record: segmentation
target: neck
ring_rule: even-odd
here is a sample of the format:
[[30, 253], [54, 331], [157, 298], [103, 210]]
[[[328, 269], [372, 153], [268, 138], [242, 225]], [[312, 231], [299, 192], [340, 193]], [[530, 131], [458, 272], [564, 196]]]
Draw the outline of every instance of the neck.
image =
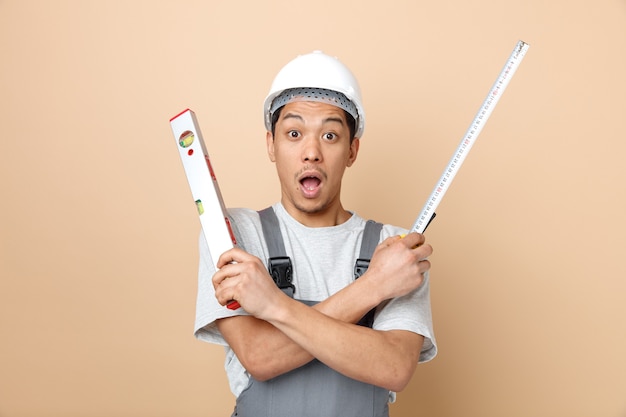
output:
[[341, 204], [336, 207], [312, 208], [308, 208], [298, 207], [290, 202], [286, 202], [283, 198], [281, 202], [286, 211], [296, 220], [305, 226], [314, 228], [315, 227], [330, 227], [339, 225], [349, 220], [352, 215], [351, 213], [343, 208]]

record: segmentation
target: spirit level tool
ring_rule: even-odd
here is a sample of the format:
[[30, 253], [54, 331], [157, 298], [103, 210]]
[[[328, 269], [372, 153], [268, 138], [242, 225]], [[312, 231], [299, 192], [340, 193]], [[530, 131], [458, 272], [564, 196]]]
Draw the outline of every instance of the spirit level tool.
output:
[[481, 131], [511, 79], [525, 55], [530, 45], [520, 40], [517, 44], [495, 82], [456, 150], [434, 189], [433, 190], [411, 230], [413, 232], [423, 233], [429, 224], [435, 216], [435, 211], [476, 140]]
[[[208, 153], [194, 112], [188, 108], [170, 120], [171, 126], [195, 204], [198, 211], [204, 237], [208, 245], [214, 267], [220, 255], [226, 251], [234, 247], [237, 243], [228, 218], [223, 200], [216, 177], [212, 168]], [[240, 307], [238, 302], [234, 301], [226, 306], [231, 309], [236, 309]]]

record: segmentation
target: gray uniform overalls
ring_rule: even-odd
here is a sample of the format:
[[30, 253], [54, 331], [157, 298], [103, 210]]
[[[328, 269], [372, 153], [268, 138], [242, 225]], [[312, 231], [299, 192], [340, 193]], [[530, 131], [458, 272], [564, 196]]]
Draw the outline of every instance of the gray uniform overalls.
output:
[[[389, 390], [354, 380], [339, 373], [315, 359], [301, 367], [267, 381], [263, 382], [251, 378], [249, 384], [239, 396], [232, 417], [388, 417]], [[271, 207], [259, 212], [270, 256], [269, 269], [276, 283], [284, 292], [293, 297], [294, 287], [291, 282], [291, 263], [286, 254], [277, 219]], [[382, 224], [368, 221], [365, 229], [359, 258], [354, 266], [356, 279], [365, 272], [374, 249], [378, 243]], [[369, 327], [372, 326], [374, 309], [358, 323]], [[309, 305], [314, 305], [315, 301], [299, 300]]]

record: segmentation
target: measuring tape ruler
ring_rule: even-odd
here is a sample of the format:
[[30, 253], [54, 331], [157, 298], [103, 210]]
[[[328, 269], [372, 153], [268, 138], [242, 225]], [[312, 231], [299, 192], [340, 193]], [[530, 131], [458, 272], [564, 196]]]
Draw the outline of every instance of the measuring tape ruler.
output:
[[411, 232], [424, 233], [427, 227], [435, 216], [435, 211], [476, 140], [488, 119], [529, 48], [529, 44], [519, 40], [514, 49], [471, 124], [453, 155], [451, 159], [411, 229]]
[[[230, 223], [218, 183], [212, 167], [206, 147], [194, 112], [187, 109], [170, 119], [170, 123], [191, 191], [199, 216], [204, 237], [207, 243], [213, 264], [217, 270], [216, 264], [220, 255], [226, 251], [236, 246], [237, 242]], [[234, 300], [226, 306], [230, 309], [239, 309], [239, 304]]]

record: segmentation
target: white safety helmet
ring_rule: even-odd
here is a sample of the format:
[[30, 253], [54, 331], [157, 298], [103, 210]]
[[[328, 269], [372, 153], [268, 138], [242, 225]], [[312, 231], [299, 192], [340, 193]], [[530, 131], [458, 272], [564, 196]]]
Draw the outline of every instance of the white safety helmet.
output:
[[272, 128], [272, 115], [279, 108], [291, 101], [298, 100], [327, 102], [348, 111], [354, 118], [356, 122], [355, 137], [360, 138], [363, 134], [365, 123], [365, 114], [363, 109], [360, 88], [356, 79], [349, 69], [335, 57], [328, 56], [319, 50], [308, 54], [298, 56], [283, 67], [274, 79], [268, 95], [265, 100], [264, 109], [265, 127], [270, 132]]

